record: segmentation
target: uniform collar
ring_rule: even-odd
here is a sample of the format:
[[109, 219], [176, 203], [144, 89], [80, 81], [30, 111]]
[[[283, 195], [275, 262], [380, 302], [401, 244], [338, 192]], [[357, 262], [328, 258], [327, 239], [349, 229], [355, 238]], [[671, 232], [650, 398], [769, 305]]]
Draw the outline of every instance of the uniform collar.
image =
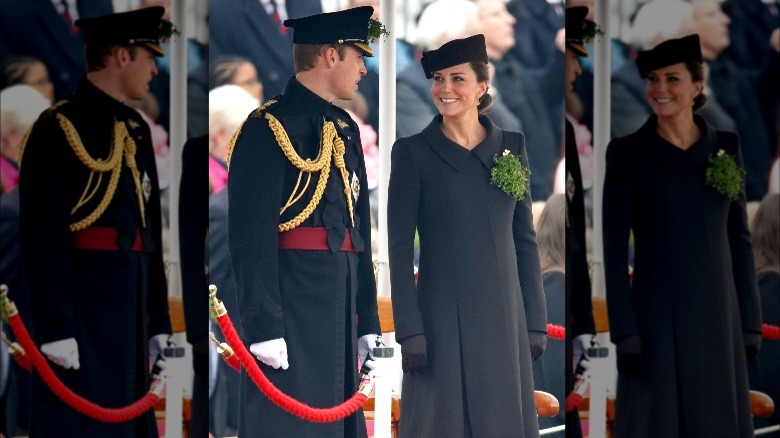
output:
[[83, 78], [76, 89], [75, 95], [80, 97], [88, 101], [90, 105], [93, 105], [98, 108], [113, 108], [120, 111], [130, 111], [137, 112], [123, 103], [112, 97], [96, 86], [86, 78]]
[[289, 79], [284, 92], [284, 97], [294, 99], [300, 102], [304, 108], [308, 109], [312, 113], [318, 115], [325, 115], [330, 109], [332, 104], [302, 85], [294, 76], [289, 78]]
[[492, 123], [488, 117], [481, 115], [479, 117], [479, 122], [487, 129], [486, 138], [480, 144], [470, 151], [449, 139], [441, 130], [440, 125], [443, 119], [441, 115], [437, 114], [431, 122], [422, 132], [423, 137], [436, 153], [456, 171], [460, 169], [472, 152], [487, 168], [491, 168], [493, 164], [493, 158], [495, 154], [499, 153], [502, 142], [502, 132]]

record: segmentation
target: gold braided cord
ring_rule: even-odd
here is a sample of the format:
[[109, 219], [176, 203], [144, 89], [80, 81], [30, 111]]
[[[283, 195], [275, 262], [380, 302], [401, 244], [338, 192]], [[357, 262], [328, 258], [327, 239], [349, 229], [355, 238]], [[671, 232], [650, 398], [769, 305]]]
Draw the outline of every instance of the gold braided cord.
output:
[[[135, 161], [136, 145], [130, 136], [124, 123], [116, 121], [114, 127], [114, 134], [112, 151], [109, 157], [120, 156], [111, 170], [111, 174], [105, 194], [96, 208], [91, 213], [81, 220], [70, 225], [70, 231], [75, 232], [87, 228], [95, 222], [105, 211], [113, 198], [121, 173], [122, 164], [121, 157], [124, 149], [126, 163], [132, 172], [136, 188], [142, 220], [145, 227], [144, 203], [142, 202], [138, 170]], [[71, 147], [82, 162], [89, 167], [82, 158], [80, 154], [92, 160], [88, 155], [78, 135], [71, 135], [66, 131], [66, 136]], [[69, 121], [66, 125], [60, 124], [64, 131], [67, 127], [74, 130], [73, 125]], [[88, 184], [81, 198], [83, 200], [89, 188]], [[103, 162], [99, 159], [94, 161], [102, 166]], [[85, 201], [80, 203], [74, 210], [79, 209]], [[102, 172], [90, 167], [91, 172]]]
[[[298, 162], [302, 166], [296, 166], [299, 170], [311, 173], [316, 171], [320, 171], [320, 176], [311, 199], [306, 207], [296, 216], [292, 219], [279, 225], [279, 231], [283, 232], [291, 230], [297, 227], [311, 215], [318, 205], [321, 199], [325, 189], [330, 171], [330, 165], [333, 147], [333, 135], [336, 135], [335, 128], [332, 122], [328, 122], [324, 125], [320, 152], [316, 161], [306, 160], [299, 160]], [[271, 114], [266, 114], [266, 117], [279, 145], [287, 157], [294, 156], [300, 158], [294, 149], [282, 125]], [[322, 167], [318, 169], [315, 165], [318, 163]], [[285, 209], [291, 205], [285, 206]]]
[[[89, 178], [86, 185], [84, 190], [79, 200], [75, 206], [71, 210], [71, 215], [75, 213], [81, 207], [92, 199], [97, 192], [99, 188], [102, 181], [102, 177], [103, 173], [98, 172], [90, 172]], [[91, 191], [89, 189], [92, 185], [93, 177], [97, 173], [98, 178], [96, 183]]]
[[124, 127], [124, 136], [128, 135], [126, 129], [123, 124], [115, 123], [113, 133], [114, 143], [108, 158], [105, 160], [99, 158], [95, 159], [90, 156], [86, 150], [78, 133], [72, 123], [62, 114], [58, 113], [57, 118], [67, 140], [77, 157], [88, 169], [98, 172], [106, 172], [114, 169], [121, 161], [122, 149], [122, 130]]
[[[226, 162], [229, 169], [233, 151], [237, 139], [241, 132], [246, 121], [246, 119], [240, 126], [233, 134], [230, 139], [227, 146], [228, 151], [227, 158]], [[264, 110], [278, 101], [272, 99], [268, 101], [264, 104], [252, 112], [249, 118], [256, 117]]]
[[314, 161], [310, 159], [304, 159], [295, 151], [285, 130], [279, 121], [270, 113], [266, 113], [265, 117], [268, 121], [269, 126], [273, 132], [277, 142], [288, 159], [295, 167], [303, 171], [310, 172], [322, 171], [326, 167], [330, 167], [333, 142], [333, 135], [338, 139], [333, 122], [327, 122], [323, 128], [323, 137], [321, 141], [321, 147], [318, 155]]
[[298, 190], [302, 177], [305, 172], [301, 170], [299, 173], [295, 186], [291, 192], [290, 196], [285, 204], [281, 209], [280, 214], [282, 214], [291, 206], [298, 202], [305, 193], [309, 186], [311, 179], [312, 173], [306, 172], [307, 178], [303, 188], [299, 192]]
[[142, 226], [146, 228], [145, 215], [145, 209], [143, 199], [143, 195], [140, 180], [140, 173], [137, 168], [137, 165], [135, 160], [135, 156], [137, 149], [135, 142], [129, 135], [123, 123], [122, 124], [125, 136], [125, 160], [127, 165], [130, 169], [132, 174], [139, 206], [142, 222]]
[[342, 178], [345, 188], [344, 193], [345, 193], [352, 226], [354, 229], [354, 216], [352, 200], [352, 193], [349, 182], [349, 179], [344, 160], [345, 146], [342, 139], [340, 137], [336, 136], [335, 140], [334, 155], [335, 164], [340, 170]]
[[105, 211], [113, 197], [115, 191], [118, 184], [119, 177], [121, 173], [121, 163], [120, 165], [111, 171], [111, 175], [109, 181], [106, 191], [100, 203], [93, 212], [81, 220], [70, 225], [70, 231], [75, 232], [86, 228], [93, 224]]

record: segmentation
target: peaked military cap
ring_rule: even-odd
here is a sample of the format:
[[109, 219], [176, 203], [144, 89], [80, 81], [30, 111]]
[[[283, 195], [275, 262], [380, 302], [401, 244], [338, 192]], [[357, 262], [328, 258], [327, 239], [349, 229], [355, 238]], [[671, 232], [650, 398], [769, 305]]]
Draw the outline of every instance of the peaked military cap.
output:
[[485, 43], [485, 39], [483, 34], [478, 34], [473, 36], [461, 39], [455, 39], [444, 44], [438, 49], [423, 52], [421, 63], [427, 79], [433, 78], [434, 72], [443, 69], [468, 62], [481, 62], [487, 64], [488, 60]]
[[585, 18], [588, 13], [588, 8], [584, 6], [565, 8], [565, 40], [566, 46], [572, 49], [580, 56], [588, 56], [589, 54], [584, 44], [585, 40], [584, 29], [585, 31]]
[[76, 20], [75, 25], [84, 29], [84, 44], [107, 44], [130, 45], [137, 44], [145, 46], [156, 56], [164, 56], [164, 52], [160, 44], [162, 34], [164, 7], [157, 6], [120, 13], [111, 14]]
[[693, 62], [702, 63], [703, 61], [700, 44], [699, 35], [693, 34], [681, 38], [668, 40], [659, 44], [651, 50], [643, 51], [639, 51], [636, 60], [636, 64], [640, 74], [641, 78], [645, 79], [652, 71], [675, 64], [683, 62]]
[[365, 6], [329, 13], [324, 13], [298, 18], [285, 20], [283, 25], [293, 29], [293, 44], [350, 44], [366, 56], [373, 56], [374, 52], [369, 46], [368, 36], [370, 23], [370, 18], [373, 13], [373, 8], [369, 6]]

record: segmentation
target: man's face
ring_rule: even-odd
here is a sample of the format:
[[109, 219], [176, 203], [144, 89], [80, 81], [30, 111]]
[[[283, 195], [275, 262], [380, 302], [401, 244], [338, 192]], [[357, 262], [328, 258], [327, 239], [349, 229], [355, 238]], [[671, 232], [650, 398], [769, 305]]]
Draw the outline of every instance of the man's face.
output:
[[139, 100], [143, 100], [149, 89], [149, 84], [153, 77], [157, 75], [158, 71], [156, 65], [155, 58], [152, 52], [143, 46], [136, 46], [134, 59], [130, 55], [130, 50], [134, 49], [120, 49], [128, 52], [119, 56], [127, 56], [128, 63], [122, 71], [121, 76], [124, 94], [130, 99]]
[[573, 90], [573, 84], [577, 77], [581, 75], [582, 71], [579, 62], [579, 57], [575, 51], [567, 47], [565, 51], [565, 76], [567, 91]]
[[[345, 48], [344, 60], [340, 60], [338, 52], [332, 53], [336, 61], [333, 78], [333, 92], [338, 99], [351, 100], [355, 95], [358, 89], [358, 83], [367, 72], [363, 59], [363, 53], [354, 48], [349, 46]], [[332, 56], [327, 54], [325, 56]]]
[[717, 0], [693, 0], [691, 3], [694, 8], [694, 19], [695, 31], [699, 35], [701, 43], [703, 56], [708, 59], [714, 59], [731, 44], [728, 31], [730, 20], [722, 11], [720, 5]]
[[514, 17], [507, 11], [505, 3], [501, 0], [482, 0], [477, 2], [479, 9], [479, 14], [482, 30], [485, 37], [486, 48], [490, 57], [494, 59], [500, 59], [515, 45], [514, 28], [516, 21]]

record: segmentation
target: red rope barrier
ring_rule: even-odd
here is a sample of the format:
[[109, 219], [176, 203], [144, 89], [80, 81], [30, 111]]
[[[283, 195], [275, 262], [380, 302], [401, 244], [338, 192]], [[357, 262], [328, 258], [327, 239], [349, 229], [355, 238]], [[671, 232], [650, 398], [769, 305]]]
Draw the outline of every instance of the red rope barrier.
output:
[[772, 325], [765, 323], [762, 326], [762, 336], [770, 340], [780, 340], [780, 326]]
[[548, 332], [548, 337], [555, 339], [561, 340], [565, 340], [565, 328], [561, 326], [550, 323], [549, 322], [547, 326]]
[[8, 322], [23, 351], [18, 355], [29, 358], [19, 362], [22, 367], [27, 363], [31, 364], [56, 396], [73, 409], [98, 421], [109, 423], [118, 423], [132, 420], [152, 408], [162, 392], [162, 384], [158, 381], [153, 382], [151, 389], [140, 399], [127, 406], [119, 408], [107, 408], [96, 404], [76, 394], [64, 385], [55, 374], [32, 340], [20, 316], [10, 301], [6, 301], [6, 311], [8, 315]]
[[329, 408], [316, 408], [305, 404], [283, 393], [269, 381], [240, 339], [228, 315], [224, 313], [223, 315], [216, 314], [218, 322], [226, 341], [234, 349], [237, 358], [247, 371], [250, 377], [262, 392], [275, 404], [286, 411], [308, 421], [323, 423], [336, 421], [352, 414], [363, 405], [367, 398], [366, 394], [357, 392], [349, 399], [337, 406]]

